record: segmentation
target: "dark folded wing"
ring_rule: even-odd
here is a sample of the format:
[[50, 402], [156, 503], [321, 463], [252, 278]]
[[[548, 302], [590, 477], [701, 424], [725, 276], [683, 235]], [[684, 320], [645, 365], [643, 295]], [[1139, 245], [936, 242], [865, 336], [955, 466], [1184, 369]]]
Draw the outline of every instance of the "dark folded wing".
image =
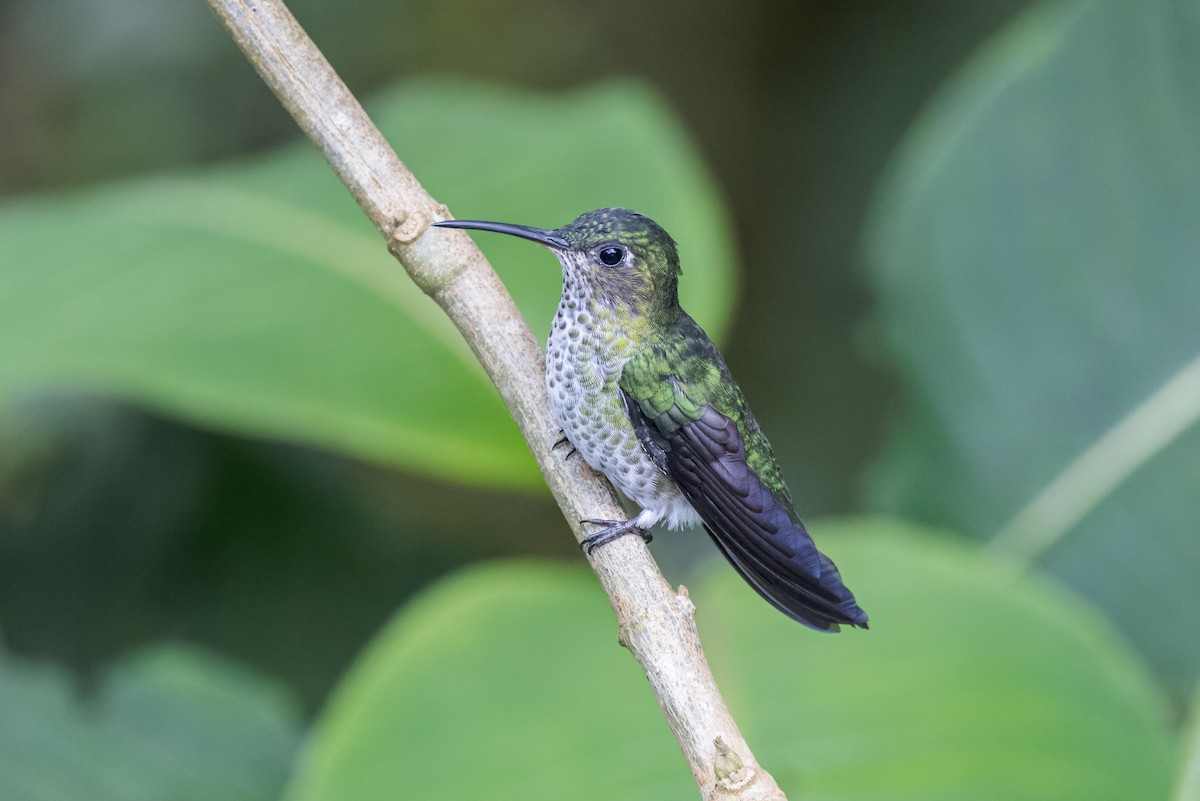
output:
[[822, 631], [837, 631], [840, 624], [867, 627], [867, 615], [860, 609], [832, 561], [818, 551], [810, 536], [791, 510], [765, 486], [748, 465], [743, 438], [735, 422], [710, 405], [690, 408], [690, 414], [659, 414], [650, 419], [636, 398], [626, 392], [626, 404], [642, 445], [671, 476], [699, 514], [714, 542], [743, 578], [775, 607], [797, 621]]

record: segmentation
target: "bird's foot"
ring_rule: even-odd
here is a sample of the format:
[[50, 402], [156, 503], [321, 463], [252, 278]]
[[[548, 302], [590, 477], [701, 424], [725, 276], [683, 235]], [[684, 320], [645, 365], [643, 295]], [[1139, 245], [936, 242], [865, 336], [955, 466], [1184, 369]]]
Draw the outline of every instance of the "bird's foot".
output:
[[551, 448], [552, 451], [562, 445], [568, 445], [569, 449], [564, 457], [564, 461], [574, 455], [578, 452], [574, 445], [570, 441], [563, 431], [560, 429], [561, 436], [555, 441], [552, 443]]
[[597, 548], [627, 534], [635, 534], [639, 536], [647, 543], [652, 542], [652, 536], [650, 532], [637, 526], [634, 519], [625, 521], [597, 519], [586, 519], [579, 522], [590, 524], [606, 526], [603, 530], [584, 538], [580, 543], [580, 547], [589, 555]]

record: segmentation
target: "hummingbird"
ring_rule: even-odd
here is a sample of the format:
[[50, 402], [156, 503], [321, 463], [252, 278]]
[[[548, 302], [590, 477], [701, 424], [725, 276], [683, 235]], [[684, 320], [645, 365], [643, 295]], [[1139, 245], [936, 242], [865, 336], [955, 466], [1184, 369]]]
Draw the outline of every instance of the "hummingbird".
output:
[[698, 324], [680, 307], [677, 288], [681, 270], [676, 241], [652, 219], [627, 209], [607, 208], [588, 212], [556, 230], [477, 220], [446, 220], [434, 225], [507, 234], [542, 244], [556, 256], [562, 268], [562, 292], [547, 343], [545, 383], [554, 414], [568, 442], [592, 468], [604, 474], [641, 512], [625, 521], [587, 520], [604, 528], [580, 543], [589, 552], [619, 537], [634, 533], [649, 541], [649, 527], [662, 522], [669, 530], [701, 525], [739, 574], [768, 602], [794, 620], [820, 631], [837, 632], [842, 624], [868, 628], [868, 620], [831, 560], [819, 551], [798, 516], [775, 457], [719, 350]]

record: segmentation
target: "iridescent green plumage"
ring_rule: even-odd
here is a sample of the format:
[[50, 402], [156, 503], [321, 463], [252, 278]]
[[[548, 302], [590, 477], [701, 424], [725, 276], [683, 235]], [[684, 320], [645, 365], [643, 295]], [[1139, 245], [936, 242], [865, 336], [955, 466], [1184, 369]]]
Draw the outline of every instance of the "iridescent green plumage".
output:
[[749, 468], [755, 473], [781, 505], [792, 508], [792, 500], [770, 446], [751, 413], [719, 350], [689, 316], [683, 313], [674, 325], [661, 331], [654, 344], [642, 350], [625, 364], [619, 384], [622, 390], [638, 402], [644, 415], [655, 423], [655, 428], [662, 436], [670, 437], [682, 426], [700, 419], [706, 406], [710, 406], [735, 423], [743, 440]]
[[563, 267], [563, 291], [547, 347], [547, 389], [558, 421], [573, 446], [596, 469], [601, 471], [643, 511], [630, 522], [618, 522], [589, 539], [594, 546], [661, 521], [671, 528], [702, 523], [724, 555], [761, 595], [792, 618], [823, 631], [836, 631], [841, 623], [865, 627], [868, 621], [831, 561], [818, 551], [798, 518], [775, 458], [719, 351], [699, 326], [678, 305], [677, 282], [681, 271], [675, 241], [651, 219], [625, 209], [603, 209], [585, 214], [560, 229], [550, 230], [476, 221], [448, 221], [439, 225], [509, 233], [549, 246]]

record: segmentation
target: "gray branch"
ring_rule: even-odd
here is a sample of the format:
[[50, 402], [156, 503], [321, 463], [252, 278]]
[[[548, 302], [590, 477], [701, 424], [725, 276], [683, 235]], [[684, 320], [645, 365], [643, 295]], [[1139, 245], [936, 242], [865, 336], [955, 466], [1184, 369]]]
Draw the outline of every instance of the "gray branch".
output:
[[[387, 247], [417, 284], [437, 302], [457, 326], [495, 384], [522, 431], [550, 489], [578, 539], [585, 535], [578, 521], [588, 518], [625, 519], [612, 487], [579, 459], [567, 460], [561, 448], [556, 456], [551, 447], [559, 435], [542, 382], [544, 363], [541, 350], [496, 274], [465, 233], [440, 230], [426, 236], [431, 221], [449, 218], [448, 210], [433, 200], [398, 158], [334, 71], [280, 0], [207, 0], [251, 63], [323, 154], [387, 242]], [[702, 651], [694, 623], [694, 608], [684, 588], [674, 592], [667, 584], [640, 538], [630, 535], [599, 549], [589, 558], [619, 618], [618, 638], [641, 664], [705, 799], [785, 799], [773, 778], [758, 765], [722, 699]]]

